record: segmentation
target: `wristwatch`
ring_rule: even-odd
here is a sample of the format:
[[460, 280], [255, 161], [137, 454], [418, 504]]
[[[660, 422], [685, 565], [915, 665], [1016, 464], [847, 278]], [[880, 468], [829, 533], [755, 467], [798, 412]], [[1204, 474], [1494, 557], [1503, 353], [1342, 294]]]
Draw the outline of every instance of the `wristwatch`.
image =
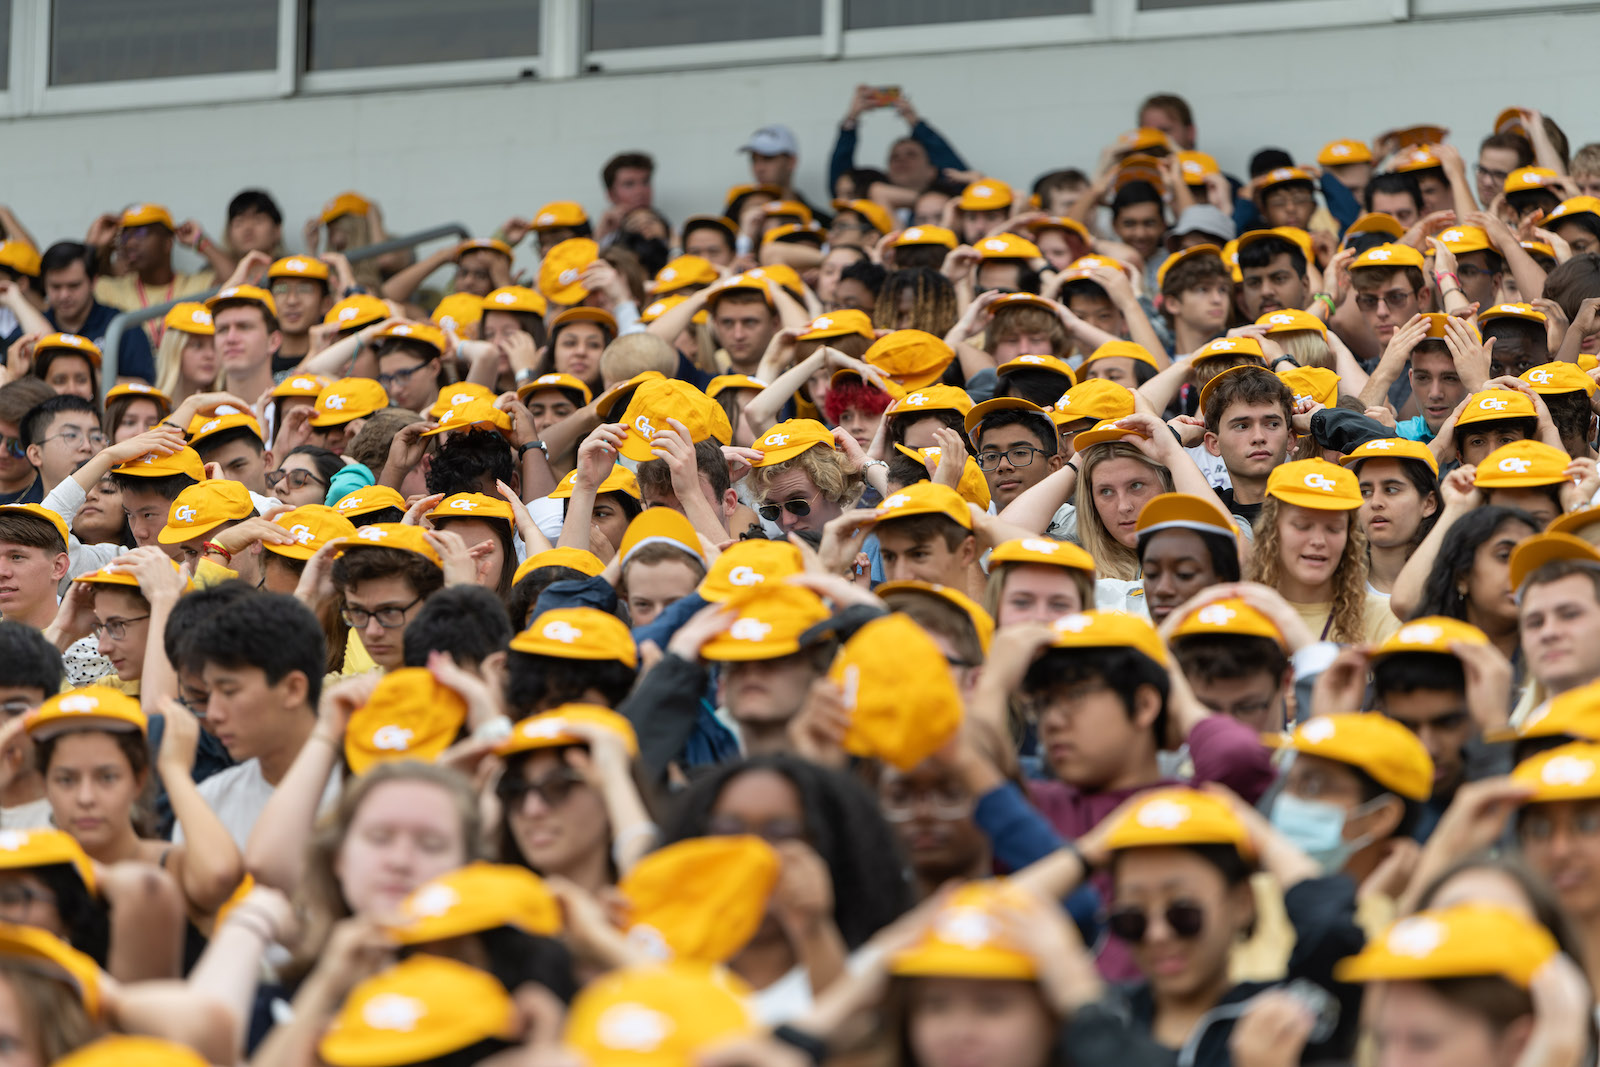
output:
[[863, 463], [863, 469], [875, 466], [881, 466], [887, 469], [889, 465], [885, 460], [874, 458], [868, 458]]
[[534, 370], [527, 368], [523, 368], [516, 371], [514, 377], [515, 383], [519, 386], [526, 384], [531, 381], [536, 377]]
[[534, 440], [525, 443], [518, 447], [518, 458], [519, 460], [525, 456], [529, 450], [537, 449], [543, 453], [548, 460], [548, 446], [541, 440]]

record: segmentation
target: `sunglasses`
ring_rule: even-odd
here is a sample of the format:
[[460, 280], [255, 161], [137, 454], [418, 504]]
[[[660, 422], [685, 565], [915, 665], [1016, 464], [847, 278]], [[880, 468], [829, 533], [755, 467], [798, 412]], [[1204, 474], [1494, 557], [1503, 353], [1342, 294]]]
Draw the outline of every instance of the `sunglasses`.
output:
[[762, 505], [757, 509], [761, 518], [770, 522], [777, 522], [782, 511], [787, 511], [791, 514], [801, 518], [810, 514], [811, 508], [811, 498], [800, 498], [786, 501], [781, 504], [772, 504]]
[[538, 780], [510, 776], [502, 777], [497, 786], [497, 792], [504, 805], [509, 809], [515, 810], [520, 809], [529, 793], [537, 794], [546, 808], [553, 810], [563, 805], [577, 787], [584, 784], [584, 780], [578, 772], [569, 770], [554, 773]]
[[[1112, 935], [1129, 944], [1142, 943], [1148, 934], [1150, 920], [1149, 913], [1138, 907], [1129, 906], [1112, 911], [1107, 918], [1107, 925]], [[1199, 935], [1204, 926], [1205, 913], [1199, 905], [1191, 901], [1176, 901], [1166, 906], [1163, 916], [1165, 923], [1175, 936], [1182, 939], [1192, 939]]]
[[286, 480], [290, 488], [297, 490], [306, 488], [309, 484], [326, 487], [327, 483], [319, 479], [311, 472], [300, 468], [287, 470], [280, 469], [266, 472], [266, 480], [269, 487], [275, 489]]

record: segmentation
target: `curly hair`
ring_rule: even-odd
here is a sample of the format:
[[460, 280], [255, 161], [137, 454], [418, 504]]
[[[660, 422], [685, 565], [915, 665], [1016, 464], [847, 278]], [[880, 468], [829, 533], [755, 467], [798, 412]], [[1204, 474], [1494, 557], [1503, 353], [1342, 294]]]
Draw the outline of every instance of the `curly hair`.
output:
[[851, 506], [861, 495], [865, 482], [863, 472], [851, 470], [844, 455], [831, 447], [813, 446], [792, 459], [768, 466], [755, 468], [746, 477], [747, 484], [756, 497], [765, 501], [774, 479], [798, 466], [806, 473], [825, 499], [839, 507]]
[[[953, 284], [937, 270], [928, 268], [914, 268], [894, 271], [888, 274], [878, 295], [872, 318], [875, 326], [886, 329], [909, 328], [921, 330], [943, 338], [960, 318]], [[899, 296], [905, 290], [913, 294], [910, 321], [903, 324], [899, 322]]]
[[1095, 561], [1097, 576], [1128, 580], [1136, 579], [1140, 575], [1139, 558], [1135, 549], [1124, 545], [1113, 536], [1105, 526], [1094, 503], [1092, 492], [1093, 472], [1102, 464], [1117, 459], [1132, 459], [1150, 468], [1164, 493], [1173, 491], [1171, 471], [1147, 457], [1134, 446], [1121, 440], [1093, 445], [1077, 455], [1081, 470], [1074, 493], [1074, 504], [1076, 509], [1078, 541]]
[[[1355, 644], [1365, 639], [1364, 617], [1367, 594], [1368, 552], [1366, 536], [1353, 511], [1347, 511], [1347, 538], [1340, 560], [1332, 575], [1333, 596], [1327, 639], [1342, 644]], [[1283, 575], [1281, 555], [1282, 542], [1279, 525], [1281, 505], [1276, 497], [1268, 496], [1254, 526], [1255, 544], [1247, 579], [1276, 589], [1280, 587]]]

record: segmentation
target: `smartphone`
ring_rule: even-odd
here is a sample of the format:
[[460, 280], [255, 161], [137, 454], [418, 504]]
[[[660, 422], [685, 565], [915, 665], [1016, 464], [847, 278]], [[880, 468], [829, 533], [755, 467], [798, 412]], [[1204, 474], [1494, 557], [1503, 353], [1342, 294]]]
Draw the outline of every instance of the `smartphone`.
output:
[[895, 106], [902, 96], [901, 87], [897, 86], [880, 86], [874, 88], [873, 92], [877, 107], [882, 108]]

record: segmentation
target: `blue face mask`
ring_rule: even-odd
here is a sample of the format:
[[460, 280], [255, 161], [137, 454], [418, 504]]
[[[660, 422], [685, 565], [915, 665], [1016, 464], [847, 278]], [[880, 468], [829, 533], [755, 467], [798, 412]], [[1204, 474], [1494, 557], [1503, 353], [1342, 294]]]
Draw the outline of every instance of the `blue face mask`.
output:
[[1274, 801], [1270, 816], [1271, 825], [1317, 863], [1325, 873], [1332, 874], [1342, 869], [1352, 855], [1370, 842], [1370, 836], [1347, 841], [1344, 837], [1344, 828], [1349, 818], [1364, 815], [1376, 805], [1384, 802], [1388, 797], [1378, 797], [1348, 813], [1337, 805], [1320, 801], [1308, 800], [1283, 791]]

